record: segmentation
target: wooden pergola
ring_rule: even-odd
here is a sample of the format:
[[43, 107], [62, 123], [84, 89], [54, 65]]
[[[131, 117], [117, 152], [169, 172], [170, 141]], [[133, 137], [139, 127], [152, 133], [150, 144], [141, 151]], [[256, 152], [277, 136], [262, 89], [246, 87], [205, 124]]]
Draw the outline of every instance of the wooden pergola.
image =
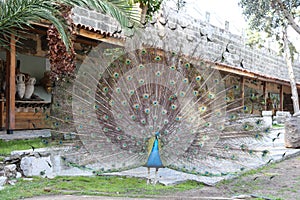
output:
[[[18, 103], [15, 98], [16, 90], [16, 59], [17, 49], [16, 47], [17, 39], [15, 35], [11, 35], [9, 39], [9, 47], [6, 51], [6, 55], [5, 78], [6, 83], [5, 96], [1, 97], [0, 106], [0, 124], [3, 125], [5, 124], [5, 129], [8, 134], [12, 134], [16, 127], [16, 103]], [[89, 45], [95, 45], [99, 42], [103, 42], [111, 44], [118, 46], [124, 46], [125, 40], [118, 38], [108, 37], [104, 34], [99, 33], [94, 31], [90, 31], [79, 27], [76, 31], [76, 42]], [[47, 30], [50, 24], [36, 23], [32, 23], [34, 29], [29, 28], [29, 31], [38, 34], [42, 35], [46, 35]], [[45, 57], [42, 52], [40, 56]], [[5, 115], [2, 114], [5, 113]]]
[[[264, 75], [248, 71], [249, 70], [240, 69], [221, 64], [216, 64], [216, 69], [225, 72], [234, 74], [240, 76], [241, 94], [242, 103], [244, 106], [245, 92], [245, 79], [248, 78], [262, 81], [263, 83], [263, 97], [265, 102], [267, 101], [268, 95], [268, 91], [269, 91], [267, 83], [271, 83], [280, 85], [279, 92], [280, 101], [279, 104], [279, 110], [283, 112], [283, 106], [284, 108], [283, 101], [284, 97], [283, 86], [287, 86], [290, 87], [290, 82], [287, 80], [283, 80], [271, 77], [264, 76]], [[267, 105], [265, 105], [263, 110], [267, 110]], [[300, 89], [300, 85], [298, 84], [296, 89]]]

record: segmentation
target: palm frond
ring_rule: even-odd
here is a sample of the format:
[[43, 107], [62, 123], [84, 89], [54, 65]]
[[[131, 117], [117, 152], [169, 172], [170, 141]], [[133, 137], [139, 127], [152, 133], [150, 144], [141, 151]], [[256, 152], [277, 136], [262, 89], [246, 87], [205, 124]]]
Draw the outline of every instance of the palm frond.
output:
[[[93, 10], [102, 12], [107, 14], [111, 16], [117, 20], [123, 28], [128, 28], [139, 22], [139, 13], [138, 9], [133, 7], [125, 0], [7, 0], [3, 1], [0, 1], [0, 32], [4, 37], [8, 37], [12, 34], [18, 35], [17, 30], [23, 30], [27, 27], [31, 27], [31, 22], [36, 22], [42, 19], [45, 19], [51, 22], [57, 29], [64, 43], [68, 48], [70, 44], [70, 36], [67, 30], [67, 24], [65, 20], [61, 17], [60, 12], [58, 8], [62, 5], [73, 6], [82, 6]], [[0, 37], [0, 45], [5, 47], [6, 40]]]
[[139, 9], [131, 4], [129, 4], [127, 0], [60, 0], [59, 2], [66, 5], [74, 6], [78, 6], [88, 8], [95, 11], [102, 12], [111, 16], [117, 20], [123, 28], [127, 28], [133, 24], [139, 24], [140, 18], [140, 16]]
[[[12, 34], [18, 35], [16, 29], [23, 30], [27, 27], [31, 27], [31, 22], [35, 22], [44, 19], [48, 20], [56, 26], [61, 36], [63, 41], [66, 45], [68, 47], [70, 43], [69, 38], [67, 31], [67, 26], [64, 20], [60, 17], [59, 12], [55, 7], [53, 1], [35, 0], [25, 0], [27, 1], [19, 0], [7, 0], [5, 1], [1, 1], [0, 8], [0, 31], [4, 36], [8, 36]], [[0, 43], [3, 47], [5, 44], [5, 40], [0, 40]]]

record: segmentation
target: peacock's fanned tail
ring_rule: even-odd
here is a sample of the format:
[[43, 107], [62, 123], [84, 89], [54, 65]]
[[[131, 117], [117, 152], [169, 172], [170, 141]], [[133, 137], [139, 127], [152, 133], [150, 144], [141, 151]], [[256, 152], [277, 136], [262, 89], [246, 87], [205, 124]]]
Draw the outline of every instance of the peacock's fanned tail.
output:
[[80, 139], [82, 146], [78, 146], [65, 156], [70, 162], [102, 172], [128, 169], [145, 165], [149, 154], [148, 144], [156, 132], [160, 132], [160, 154], [164, 167], [201, 175], [220, 175], [237, 172], [251, 166], [247, 163], [265, 159], [268, 152], [251, 148], [259, 146], [259, 141], [268, 131], [260, 120], [249, 115], [249, 108], [243, 104], [239, 82], [232, 82], [231, 74], [221, 73], [215, 69], [215, 64], [183, 55], [180, 51], [174, 52], [165, 50], [160, 48], [148, 47], [128, 51], [118, 48], [108, 47], [104, 48], [95, 48], [84, 61], [80, 67], [74, 80], [67, 83], [65, 87], [60, 87], [58, 92], [65, 98], [58, 98], [53, 105], [53, 114], [50, 118], [56, 121], [52, 123], [60, 133], [75, 132]]

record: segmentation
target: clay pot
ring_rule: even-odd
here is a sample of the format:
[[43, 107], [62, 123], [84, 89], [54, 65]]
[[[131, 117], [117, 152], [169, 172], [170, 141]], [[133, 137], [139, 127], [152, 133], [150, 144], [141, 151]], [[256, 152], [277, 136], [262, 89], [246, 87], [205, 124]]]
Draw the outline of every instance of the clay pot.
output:
[[16, 87], [16, 91], [18, 95], [20, 98], [21, 100], [24, 96], [25, 92], [25, 75], [23, 74], [17, 74], [16, 77], [16, 83], [17, 81]]
[[32, 77], [26, 82], [25, 97], [26, 99], [30, 99], [34, 91], [34, 86], [36, 82], [36, 79], [33, 77]]

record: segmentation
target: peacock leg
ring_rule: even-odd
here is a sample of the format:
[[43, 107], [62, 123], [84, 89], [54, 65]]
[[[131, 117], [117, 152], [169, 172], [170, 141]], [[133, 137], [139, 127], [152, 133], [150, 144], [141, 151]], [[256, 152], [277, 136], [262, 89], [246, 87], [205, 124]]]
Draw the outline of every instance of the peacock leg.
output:
[[148, 173], [147, 184], [150, 184], [150, 168], [148, 166], [147, 170], [148, 168]]
[[158, 170], [160, 168], [156, 168], [155, 175], [154, 186], [157, 182]]

